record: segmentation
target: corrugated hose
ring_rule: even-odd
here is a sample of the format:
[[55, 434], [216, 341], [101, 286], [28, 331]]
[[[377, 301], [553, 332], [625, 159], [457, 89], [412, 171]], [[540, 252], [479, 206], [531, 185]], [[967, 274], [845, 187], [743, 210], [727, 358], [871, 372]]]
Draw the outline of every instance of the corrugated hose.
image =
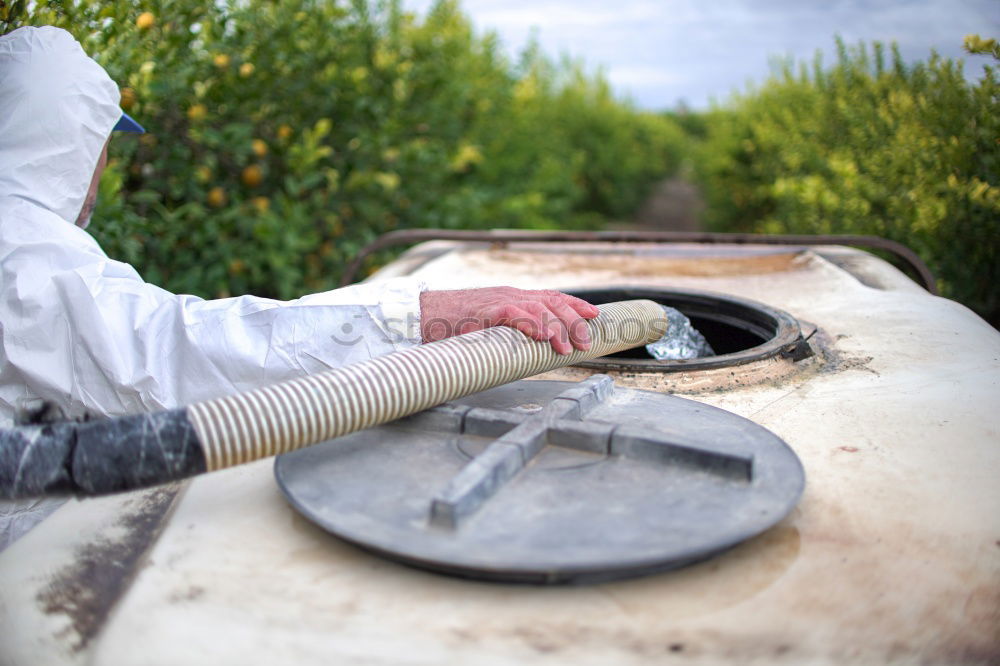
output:
[[151, 486], [280, 454], [394, 420], [479, 391], [561, 367], [654, 342], [666, 331], [667, 321], [660, 305], [646, 299], [600, 305], [600, 314], [588, 322], [592, 348], [559, 356], [547, 342], [535, 342], [512, 328], [495, 327], [438, 341], [340, 368], [177, 409], [84, 422], [64, 422], [0, 429], [0, 497], [9, 499], [50, 495], [99, 495]]

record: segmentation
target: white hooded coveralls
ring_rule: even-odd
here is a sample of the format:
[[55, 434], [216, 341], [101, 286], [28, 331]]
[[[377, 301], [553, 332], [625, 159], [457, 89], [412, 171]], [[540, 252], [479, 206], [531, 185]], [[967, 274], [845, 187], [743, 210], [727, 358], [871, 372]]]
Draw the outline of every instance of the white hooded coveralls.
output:
[[[285, 302], [248, 296], [216, 300], [174, 294], [144, 281], [130, 265], [108, 258], [90, 234], [75, 225], [104, 144], [121, 115], [119, 90], [101, 66], [88, 57], [70, 34], [60, 29], [25, 27], [0, 38], [0, 425], [10, 425], [15, 409], [38, 399], [53, 401], [72, 417], [86, 412], [115, 415], [175, 407], [382, 355], [419, 342], [419, 282], [403, 279], [354, 286]], [[51, 503], [0, 503], [0, 550], [51, 510]]]

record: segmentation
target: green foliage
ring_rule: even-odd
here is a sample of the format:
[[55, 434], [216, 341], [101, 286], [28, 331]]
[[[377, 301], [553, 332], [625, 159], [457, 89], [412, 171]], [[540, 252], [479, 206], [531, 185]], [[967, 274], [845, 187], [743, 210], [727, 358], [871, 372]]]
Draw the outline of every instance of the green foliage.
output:
[[[707, 224], [717, 230], [769, 232], [872, 234], [897, 240], [914, 248], [936, 273], [942, 293], [965, 303], [996, 324], [1000, 319], [1000, 261], [1000, 90], [995, 69], [988, 65], [976, 84], [963, 78], [961, 64], [932, 55], [928, 62], [907, 67], [894, 47], [888, 63], [881, 43], [849, 49], [839, 42], [839, 58], [836, 66], [824, 71], [818, 58], [812, 68], [786, 66], [762, 86], [707, 114], [708, 136], [699, 149], [698, 169], [708, 202]], [[976, 38], [966, 41], [968, 47], [992, 53], [997, 43]]]
[[969, 53], [975, 55], [991, 55], [995, 60], [1000, 60], [1000, 43], [995, 39], [984, 39], [977, 35], [969, 35], [964, 39], [963, 46], [964, 50]]
[[344, 265], [362, 246], [384, 232], [405, 227], [490, 228], [581, 227], [631, 213], [651, 184], [676, 168], [682, 134], [670, 120], [639, 112], [613, 98], [602, 75], [587, 75], [573, 62], [552, 63], [532, 47], [516, 65], [506, 61], [494, 35], [477, 36], [455, 1], [440, 0], [423, 20], [400, 10], [399, 0], [146, 0], [142, 1], [50, 0], [4, 5], [0, 32], [25, 25], [57, 25], [71, 31], [122, 87], [122, 106], [149, 131], [139, 138], [116, 135], [92, 229], [110, 255], [134, 263], [147, 279], [175, 291], [214, 296], [249, 292], [285, 298], [334, 286]]

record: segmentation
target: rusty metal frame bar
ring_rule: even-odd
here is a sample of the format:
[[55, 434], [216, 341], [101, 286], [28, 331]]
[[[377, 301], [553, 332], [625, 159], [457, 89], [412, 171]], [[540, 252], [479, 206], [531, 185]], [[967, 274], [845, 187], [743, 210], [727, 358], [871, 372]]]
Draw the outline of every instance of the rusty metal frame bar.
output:
[[914, 251], [899, 242], [874, 236], [856, 235], [782, 235], [734, 233], [668, 231], [531, 231], [509, 230], [467, 231], [428, 228], [400, 230], [384, 234], [360, 250], [345, 270], [341, 279], [341, 287], [353, 283], [366, 257], [389, 247], [438, 240], [503, 244], [521, 242], [539, 243], [554, 242], [657, 243], [742, 244], [817, 246], [826, 245], [841, 245], [881, 250], [892, 254], [911, 270], [925, 289], [932, 294], [938, 295], [935, 278], [928, 267]]

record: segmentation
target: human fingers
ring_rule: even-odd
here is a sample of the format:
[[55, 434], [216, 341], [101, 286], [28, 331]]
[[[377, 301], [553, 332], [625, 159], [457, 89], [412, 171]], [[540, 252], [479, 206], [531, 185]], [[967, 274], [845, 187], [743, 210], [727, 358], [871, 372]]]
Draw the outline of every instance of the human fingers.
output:
[[568, 329], [566, 325], [552, 309], [546, 300], [532, 300], [521, 302], [520, 307], [530, 312], [542, 322], [549, 332], [549, 341], [554, 350], [559, 354], [564, 355], [573, 351], [573, 345], [570, 343]]
[[572, 298], [560, 293], [557, 297], [551, 297], [546, 303], [548, 307], [561, 323], [565, 336], [570, 344], [578, 350], [588, 350], [591, 345], [590, 334], [585, 320], [577, 309], [573, 308], [568, 299]]
[[528, 304], [517, 305], [513, 304], [507, 304], [502, 306], [491, 324], [511, 327], [521, 332], [529, 338], [539, 341], [547, 341], [552, 337], [553, 333], [550, 328], [540, 315], [537, 309]]
[[578, 314], [585, 319], [592, 319], [600, 314], [600, 310], [594, 305], [582, 299], [566, 294], [559, 292], [554, 292], [570, 307]]

